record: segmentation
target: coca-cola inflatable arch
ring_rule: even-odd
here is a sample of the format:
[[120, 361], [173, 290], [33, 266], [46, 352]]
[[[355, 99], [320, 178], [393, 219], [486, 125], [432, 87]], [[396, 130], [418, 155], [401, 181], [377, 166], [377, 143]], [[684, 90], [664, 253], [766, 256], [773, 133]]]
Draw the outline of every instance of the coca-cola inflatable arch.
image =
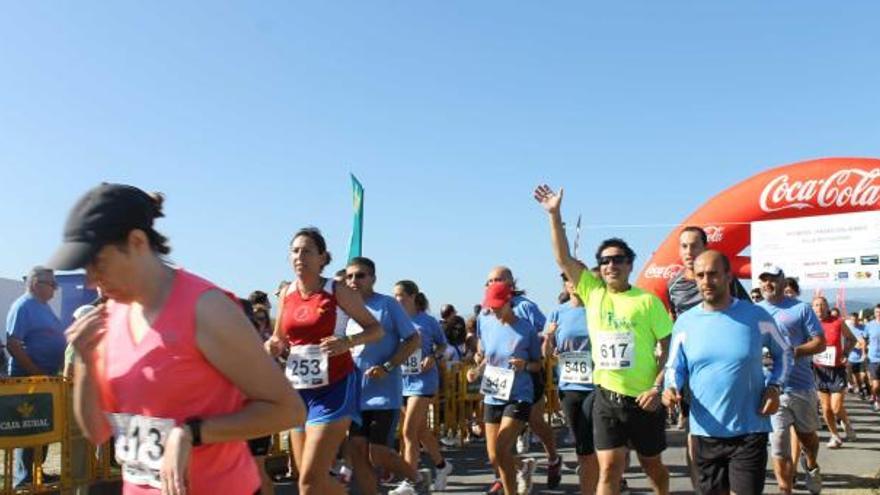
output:
[[[778, 167], [752, 177], [724, 191], [711, 199], [683, 222], [681, 226], [694, 225], [703, 227], [707, 233], [710, 248], [723, 252], [730, 258], [734, 272], [740, 278], [751, 278], [750, 258], [739, 255], [750, 245], [750, 222], [759, 221], [865, 211], [880, 210], [880, 159], [852, 158], [826, 158]], [[642, 288], [654, 292], [668, 305], [666, 286], [668, 280], [683, 270], [678, 253], [680, 227], [671, 231], [643, 269], [636, 284]]]

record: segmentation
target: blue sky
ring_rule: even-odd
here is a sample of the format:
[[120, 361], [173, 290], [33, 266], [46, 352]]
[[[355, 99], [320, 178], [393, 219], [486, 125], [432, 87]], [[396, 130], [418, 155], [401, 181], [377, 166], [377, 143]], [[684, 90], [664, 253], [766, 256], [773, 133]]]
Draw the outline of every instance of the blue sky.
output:
[[[366, 188], [365, 253], [376, 259], [381, 292], [403, 277], [417, 281], [435, 306], [451, 301], [463, 310], [479, 300], [485, 274], [495, 264], [507, 264], [540, 305], [549, 310], [558, 288], [545, 215], [531, 199], [531, 189], [540, 182], [566, 186], [565, 213], [571, 225], [579, 212], [586, 226], [625, 224], [675, 224], [716, 193], [769, 167], [825, 156], [880, 156], [880, 35], [877, 2], [511, 2], [71, 2], [6, 2], [0, 10], [0, 162], [5, 207], [0, 215], [0, 229], [6, 233], [0, 258], [0, 276], [16, 277], [48, 257], [58, 241], [67, 209], [83, 191], [102, 180], [126, 182], [167, 194], [166, 215], [156, 226], [173, 240], [173, 260], [237, 292], [274, 288], [278, 280], [292, 277], [285, 258], [289, 237], [299, 226], [316, 225], [324, 231], [338, 261], [344, 259], [351, 222], [349, 172], [355, 172]], [[617, 234], [631, 241], [643, 262], [671, 228], [587, 227], [582, 242], [589, 253], [601, 238]]]

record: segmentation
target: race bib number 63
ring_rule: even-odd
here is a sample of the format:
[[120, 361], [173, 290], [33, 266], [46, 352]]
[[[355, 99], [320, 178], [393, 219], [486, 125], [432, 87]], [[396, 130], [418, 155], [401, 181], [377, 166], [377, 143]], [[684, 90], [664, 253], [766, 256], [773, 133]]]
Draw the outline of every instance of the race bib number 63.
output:
[[115, 440], [115, 458], [122, 467], [123, 478], [128, 482], [138, 485], [147, 485], [157, 488], [161, 488], [159, 473], [164, 453], [164, 446], [169, 431], [174, 427], [175, 423], [172, 419], [150, 417], [121, 413], [113, 413], [107, 415], [114, 432]]

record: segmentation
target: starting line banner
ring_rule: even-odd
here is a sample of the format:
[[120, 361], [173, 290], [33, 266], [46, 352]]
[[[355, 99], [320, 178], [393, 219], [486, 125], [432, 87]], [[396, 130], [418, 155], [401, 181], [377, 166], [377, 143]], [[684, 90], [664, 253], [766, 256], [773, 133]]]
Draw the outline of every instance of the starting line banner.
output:
[[762, 269], [772, 264], [780, 265], [787, 276], [796, 278], [802, 288], [871, 288], [880, 287], [880, 211], [806, 217], [781, 220], [753, 222], [751, 231], [752, 275], [753, 286], [757, 286], [757, 277]]

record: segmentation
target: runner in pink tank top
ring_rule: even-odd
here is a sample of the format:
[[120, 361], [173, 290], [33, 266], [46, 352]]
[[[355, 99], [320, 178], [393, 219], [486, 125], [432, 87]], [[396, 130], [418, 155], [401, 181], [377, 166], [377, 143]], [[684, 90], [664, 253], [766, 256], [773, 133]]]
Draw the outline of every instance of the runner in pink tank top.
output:
[[166, 239], [153, 229], [153, 220], [161, 215], [161, 200], [129, 185], [103, 184], [89, 191], [73, 208], [65, 225], [64, 243], [49, 264], [65, 271], [85, 267], [89, 282], [98, 286], [111, 301], [77, 320], [66, 332], [77, 353], [74, 392], [74, 413], [87, 438], [99, 445], [114, 434], [116, 438], [116, 457], [122, 466], [125, 494], [253, 494], [260, 487], [257, 471], [244, 440], [286, 429], [303, 417], [302, 403], [264, 351], [237, 302], [206, 280], [166, 264], [160, 256], [169, 253]]
[[[366, 309], [359, 295], [345, 285], [321, 277], [322, 270], [331, 261], [324, 238], [316, 228], [303, 228], [295, 234], [290, 244], [290, 256], [297, 279], [280, 295], [281, 304], [274, 334], [265, 347], [275, 357], [289, 347], [286, 375], [301, 396], [307, 409], [306, 427], [293, 430], [291, 436], [299, 473], [299, 493], [303, 495], [328, 495], [345, 493], [344, 487], [328, 474], [353, 419], [359, 421], [359, 380], [355, 371], [350, 351], [353, 346], [373, 342], [382, 337], [382, 327]], [[349, 316], [363, 327], [362, 333], [346, 337], [345, 330]]]

